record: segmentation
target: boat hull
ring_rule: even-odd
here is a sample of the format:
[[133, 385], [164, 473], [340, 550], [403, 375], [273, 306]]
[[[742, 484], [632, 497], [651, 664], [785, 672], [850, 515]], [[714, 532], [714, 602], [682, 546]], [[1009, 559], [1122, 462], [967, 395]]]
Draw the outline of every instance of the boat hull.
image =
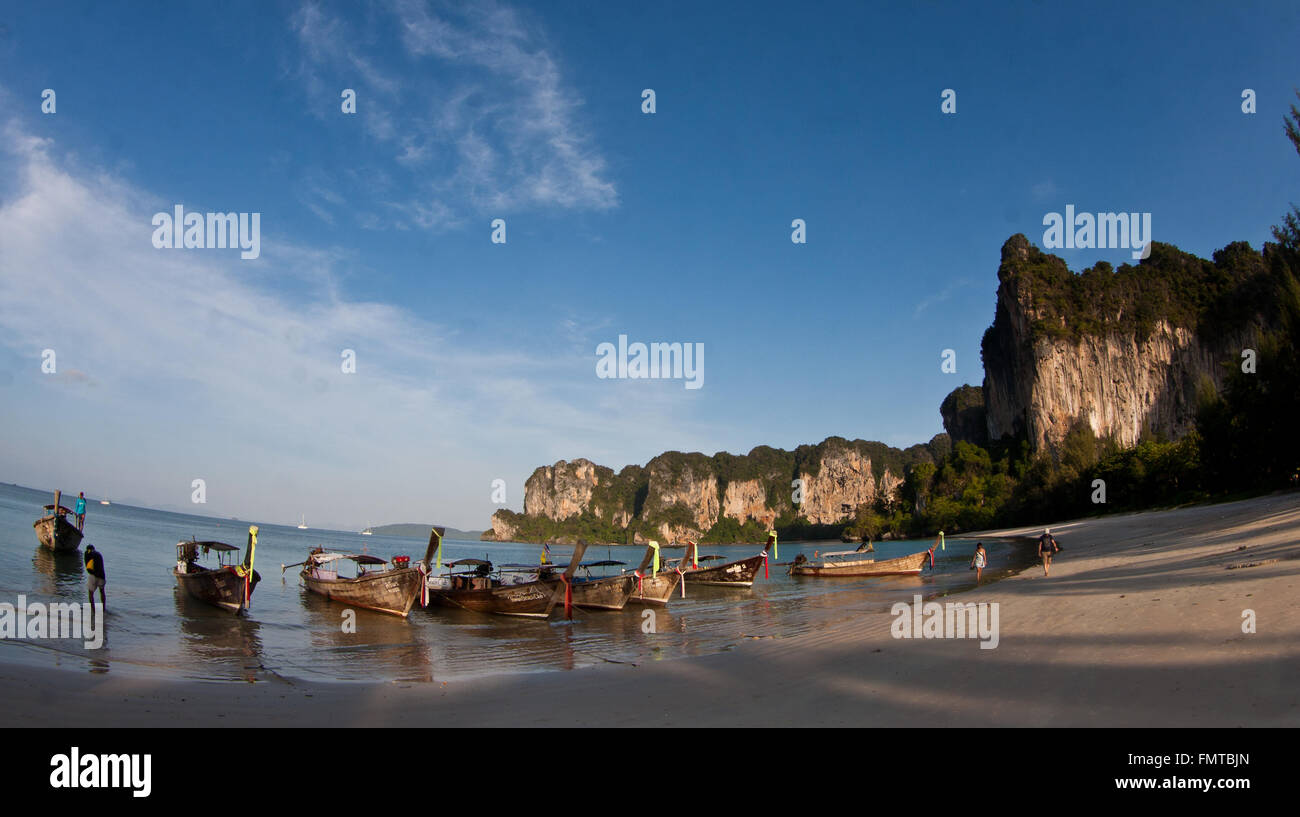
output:
[[630, 604], [651, 605], [666, 605], [682, 581], [682, 574], [674, 570], [661, 571], [653, 577], [647, 576], [640, 581], [639, 586], [635, 586], [629, 600]]
[[83, 536], [82, 532], [69, 522], [64, 515], [59, 514], [45, 517], [35, 522], [33, 526], [40, 544], [50, 550], [56, 552], [73, 552], [79, 549]]
[[404, 617], [408, 616], [419, 595], [424, 576], [417, 568], [404, 568], [368, 574], [354, 578], [323, 579], [314, 577], [308, 568], [299, 574], [308, 590], [340, 603]]
[[742, 588], [751, 587], [758, 572], [763, 566], [764, 558], [762, 554], [715, 567], [683, 570], [684, 581], [689, 584]]
[[913, 575], [921, 573], [929, 558], [929, 550], [901, 557], [884, 560], [873, 560], [867, 559], [840, 564], [836, 563], [828, 563], [791, 565], [790, 575], [818, 577], [861, 577], [899, 575]]
[[617, 611], [623, 609], [636, 588], [636, 579], [633, 574], [581, 581], [576, 579], [572, 585], [572, 605], [580, 608]]
[[[241, 576], [230, 566], [218, 569], [201, 569], [191, 572], [181, 573], [174, 567], [172, 571], [180, 588], [191, 597], [224, 610], [238, 614], [245, 609], [245, 588], [246, 578]], [[253, 585], [247, 590], [250, 600], [257, 583], [258, 576], [255, 571]]]
[[530, 582], [513, 585], [488, 586], [456, 589], [430, 589], [430, 604], [488, 614], [535, 618], [548, 618], [557, 603], [563, 604], [563, 591], [558, 580]]

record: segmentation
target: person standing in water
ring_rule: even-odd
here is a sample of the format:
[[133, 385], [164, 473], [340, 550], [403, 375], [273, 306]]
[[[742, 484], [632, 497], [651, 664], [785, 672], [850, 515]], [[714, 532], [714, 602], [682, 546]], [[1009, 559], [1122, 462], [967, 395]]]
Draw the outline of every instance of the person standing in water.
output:
[[971, 562], [971, 568], [975, 569], [977, 573], [977, 586], [980, 582], [982, 577], [982, 571], [987, 565], [987, 553], [982, 543], [983, 542], [979, 542]]
[[1038, 544], [1039, 553], [1043, 562], [1045, 577], [1049, 575], [1050, 566], [1052, 555], [1061, 550], [1060, 546], [1050, 532], [1050, 529], [1045, 529], [1043, 534], [1039, 537]]
[[74, 512], [76, 516], [78, 531], [84, 531], [84, 521], [86, 509], [86, 501], [84, 496], [84, 492], [79, 492], [79, 497], [75, 504]]
[[89, 575], [88, 584], [88, 591], [89, 601], [93, 610], [95, 589], [99, 590], [102, 608], [106, 611], [106, 600], [105, 595], [106, 575], [103, 556], [91, 545], [87, 545], [84, 556], [85, 566]]

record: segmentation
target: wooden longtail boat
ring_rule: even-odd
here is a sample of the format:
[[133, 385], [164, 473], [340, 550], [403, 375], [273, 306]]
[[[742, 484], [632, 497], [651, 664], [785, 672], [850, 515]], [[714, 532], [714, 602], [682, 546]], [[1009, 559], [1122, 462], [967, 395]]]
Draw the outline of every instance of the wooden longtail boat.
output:
[[[249, 608], [252, 594], [261, 577], [253, 568], [258, 528], [250, 525], [245, 559], [237, 565], [231, 563], [239, 548], [225, 543], [213, 541], [184, 541], [177, 544], [177, 563], [172, 572], [179, 588], [195, 599], [238, 614]], [[201, 550], [203, 557], [214, 551], [217, 555], [217, 566], [211, 567], [199, 564]]]
[[[557, 605], [571, 606], [572, 595], [566, 592], [585, 552], [585, 542], [576, 547], [569, 568], [562, 574], [546, 578], [527, 579], [523, 573], [515, 574], [519, 581], [512, 583], [499, 572], [494, 575], [491, 561], [476, 559], [463, 559], [447, 564], [452, 570], [440, 576], [430, 575], [427, 580], [428, 604], [463, 609], [481, 613], [532, 618], [548, 618]], [[438, 544], [437, 565], [441, 565], [441, 534], [435, 531]], [[456, 567], [469, 567], [473, 569], [457, 572]]]
[[[366, 554], [331, 552], [316, 547], [304, 563], [300, 576], [308, 590], [343, 604], [406, 617], [422, 593], [435, 540], [441, 541], [441, 530], [435, 528], [424, 558], [411, 567], [409, 556], [395, 556], [391, 562]], [[340, 563], [348, 561], [355, 565], [355, 575], [347, 576], [339, 574]]]
[[[655, 548], [648, 547], [642, 562], [635, 573], [623, 573], [613, 576], [592, 576], [592, 568], [626, 567], [626, 563], [614, 560], [603, 560], [580, 563], [578, 574], [572, 578], [571, 605], [579, 608], [618, 611], [624, 608], [637, 587], [639, 577], [649, 569], [655, 556]], [[555, 578], [556, 568], [548, 564], [539, 570], [539, 579]]]
[[724, 558], [719, 556], [698, 556], [698, 544], [688, 541], [686, 553], [676, 565], [683, 572], [683, 581], [689, 584], [742, 588], [752, 587], [754, 580], [767, 559], [766, 549], [758, 555], [716, 566], [701, 565], [702, 562], [718, 561]]
[[629, 599], [629, 603], [648, 605], [666, 605], [675, 590], [681, 585], [683, 598], [685, 595], [682, 570], [676, 566], [670, 567], [666, 565], [661, 569], [655, 564], [647, 571], [648, 563], [655, 555], [657, 543], [652, 541], [649, 546], [646, 558], [634, 574], [638, 581], [636, 588]]
[[73, 514], [71, 510], [60, 505], [61, 491], [56, 490], [54, 504], [44, 506], [44, 510], [50, 512], [32, 524], [41, 545], [54, 552], [72, 552], [78, 550], [84, 534], [73, 524], [68, 521], [66, 517]]
[[789, 573], [796, 576], [831, 577], [856, 577], [919, 574], [931, 558], [931, 551], [927, 550], [891, 559], [876, 559], [864, 558], [865, 553], [858, 551], [846, 551], [827, 553], [810, 560], [800, 554], [791, 565]]

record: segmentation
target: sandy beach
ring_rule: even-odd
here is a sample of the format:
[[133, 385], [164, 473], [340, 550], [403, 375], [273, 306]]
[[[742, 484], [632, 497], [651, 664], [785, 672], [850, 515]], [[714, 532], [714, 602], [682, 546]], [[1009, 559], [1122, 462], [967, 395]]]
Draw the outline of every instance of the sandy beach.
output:
[[[1053, 524], [1052, 529], [1064, 548], [1046, 579], [1040, 567], [964, 594], [960, 601], [999, 602], [1000, 639], [996, 649], [983, 649], [972, 639], [895, 639], [890, 614], [879, 614], [797, 638], [748, 638], [738, 633], [735, 649], [713, 656], [442, 683], [328, 684], [274, 679], [257, 683], [205, 682], [43, 667], [11, 662], [13, 646], [0, 646], [0, 692], [8, 703], [0, 717], [3, 726], [483, 726], [552, 725], [591, 726], [1298, 726], [1300, 716], [1300, 493], [1287, 493], [1236, 502]], [[987, 532], [985, 536], [1038, 535], [1039, 528]], [[1254, 610], [1257, 632], [1243, 633], [1243, 610]]]

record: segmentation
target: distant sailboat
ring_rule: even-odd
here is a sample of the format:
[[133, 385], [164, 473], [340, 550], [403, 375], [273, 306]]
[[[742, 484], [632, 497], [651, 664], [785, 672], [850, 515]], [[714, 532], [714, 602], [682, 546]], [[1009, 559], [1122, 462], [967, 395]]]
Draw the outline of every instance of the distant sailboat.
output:
[[105, 499], [101, 499], [103, 500], [100, 500], [100, 504], [106, 506], [111, 504], [110, 500]]
[[309, 528], [305, 523], [305, 515], [301, 515], [300, 520], [300, 524], [296, 527], [301, 530], [305, 530]]

